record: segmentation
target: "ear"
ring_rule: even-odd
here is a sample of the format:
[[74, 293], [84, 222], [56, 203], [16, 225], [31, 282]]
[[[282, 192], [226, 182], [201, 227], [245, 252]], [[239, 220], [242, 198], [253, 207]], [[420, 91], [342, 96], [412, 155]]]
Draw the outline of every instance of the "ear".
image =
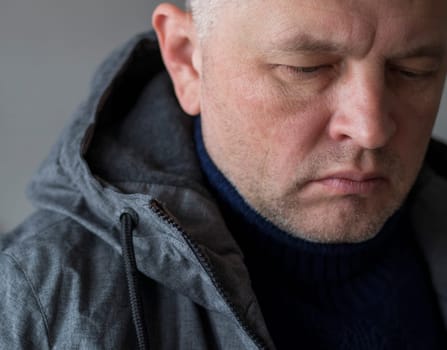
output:
[[176, 95], [183, 109], [187, 114], [196, 115], [200, 113], [200, 50], [195, 27], [190, 13], [181, 10], [175, 6], [170, 4], [165, 3], [158, 6], [155, 10], [152, 17], [152, 23], [157, 35], [163, 59], [166, 67], [173, 82]]

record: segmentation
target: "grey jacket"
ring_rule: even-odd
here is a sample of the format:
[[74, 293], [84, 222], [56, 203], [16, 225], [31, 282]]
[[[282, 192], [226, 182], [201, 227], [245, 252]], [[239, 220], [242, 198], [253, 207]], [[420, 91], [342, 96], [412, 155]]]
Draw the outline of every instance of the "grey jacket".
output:
[[[91, 96], [81, 106], [31, 183], [28, 194], [38, 210], [17, 229], [0, 239], [0, 349], [131, 349], [135, 347], [135, 333], [132, 322], [121, 254], [119, 217], [125, 208], [131, 208], [137, 218], [133, 241], [140, 278], [149, 339], [152, 349], [274, 349], [250, 283], [241, 252], [226, 227], [217, 205], [205, 186], [195, 153], [192, 138], [192, 120], [182, 112], [173, 93], [170, 80], [163, 66], [154, 34], [148, 33], [135, 38], [105, 62], [93, 80]], [[447, 324], [447, 211], [444, 203], [447, 196], [447, 180], [427, 166], [411, 201], [415, 228], [429, 264], [433, 283], [444, 318]]]

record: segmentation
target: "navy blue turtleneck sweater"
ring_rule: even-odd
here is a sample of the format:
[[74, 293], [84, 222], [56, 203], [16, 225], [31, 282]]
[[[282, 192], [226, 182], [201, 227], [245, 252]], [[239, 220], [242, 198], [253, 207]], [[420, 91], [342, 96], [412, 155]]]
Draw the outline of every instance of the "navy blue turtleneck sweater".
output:
[[350, 349], [372, 350], [381, 349], [422, 349], [427, 350], [446, 349], [446, 333], [425, 263], [419, 250], [404, 210], [400, 210], [385, 225], [375, 238], [359, 244], [322, 244], [305, 241], [282, 231], [252, 209], [219, 170], [207, 154], [201, 135], [200, 118], [196, 118], [195, 131], [196, 148], [202, 169], [210, 189], [217, 198], [228, 227], [242, 249], [255, 292], [273, 340], [278, 349]]

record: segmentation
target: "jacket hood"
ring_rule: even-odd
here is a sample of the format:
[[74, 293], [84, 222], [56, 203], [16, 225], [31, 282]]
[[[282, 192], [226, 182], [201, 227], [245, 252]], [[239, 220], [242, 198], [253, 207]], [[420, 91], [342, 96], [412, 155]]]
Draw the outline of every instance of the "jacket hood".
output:
[[[137, 36], [107, 59], [93, 79], [91, 95], [81, 106], [29, 186], [28, 195], [37, 207], [52, 210], [67, 215], [87, 228], [117, 250], [121, 250], [119, 239], [119, 216], [128, 207], [138, 214], [139, 222], [135, 232], [134, 243], [138, 269], [147, 276], [187, 296], [208, 309], [224, 313], [235, 318], [232, 308], [252, 322], [251, 326], [261, 334], [267, 334], [262, 318], [249, 282], [248, 273], [243, 264], [241, 252], [229, 233], [215, 202], [205, 186], [195, 153], [192, 134], [193, 119], [183, 113], [173, 92], [170, 79], [164, 67], [154, 32]], [[429, 263], [435, 287], [447, 322], [447, 278], [443, 273], [447, 264], [447, 218], [443, 204], [447, 195], [447, 182], [441, 173], [428, 170], [424, 172], [421, 190], [416, 193], [413, 208], [414, 225]], [[160, 201], [173, 215], [184, 230], [188, 232], [222, 280], [225, 292], [216, 287], [216, 283], [191, 245], [178, 231], [157, 216], [150, 204], [153, 199]], [[179, 264], [183, 267], [181, 274], [177, 273]], [[265, 343], [270, 343], [268, 336], [264, 336]], [[228, 300], [234, 305], [230, 308]]]
[[[174, 95], [170, 79], [164, 68], [155, 35], [151, 32], [134, 38], [103, 63], [93, 79], [91, 96], [80, 107], [30, 184], [28, 195], [36, 207], [61, 213], [80, 223], [120, 253], [121, 249], [119, 234], [121, 213], [130, 209], [139, 216], [133, 239], [138, 270], [145, 275], [169, 288], [187, 296], [198, 304], [210, 310], [225, 314], [239, 322], [242, 316], [256, 332], [264, 335], [264, 343], [271, 344], [252, 290], [240, 250], [228, 232], [216, 204], [204, 186], [192, 139], [193, 119], [182, 112]], [[155, 199], [163, 204], [192, 238], [193, 242], [186, 240], [179, 230], [158, 216], [151, 203]], [[216, 284], [214, 272], [219, 276], [221, 285]], [[191, 244], [199, 248], [192, 250]]]

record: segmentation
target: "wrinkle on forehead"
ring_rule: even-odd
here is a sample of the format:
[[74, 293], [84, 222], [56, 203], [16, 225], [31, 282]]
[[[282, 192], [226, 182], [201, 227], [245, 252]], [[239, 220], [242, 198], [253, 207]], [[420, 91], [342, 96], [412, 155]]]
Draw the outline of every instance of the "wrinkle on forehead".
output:
[[[301, 7], [303, 11], [302, 15], [298, 14], [286, 5], [278, 8], [271, 18], [271, 23], [266, 23], [264, 28], [267, 27], [268, 34], [264, 36], [265, 43], [272, 48], [285, 52], [304, 51], [319, 51], [331, 53], [345, 53], [355, 48], [356, 52], [350, 52], [353, 54], [360, 54], [363, 52], [368, 51], [375, 39], [377, 25], [374, 21], [374, 18], [361, 17], [354, 11], [348, 11], [340, 9], [324, 7], [324, 4], [314, 5], [306, 3]], [[351, 44], [356, 42], [356, 46]]]
[[[268, 29], [266, 44], [274, 50], [286, 52], [298, 51], [302, 48], [307, 49], [313, 47], [317, 49], [319, 45], [323, 51], [350, 51], [351, 55], [360, 56], [366, 55], [377, 43], [392, 55], [398, 48], [393, 46], [412, 42], [416, 46], [440, 46], [447, 42], [447, 1], [442, 0], [380, 0], [376, 1], [366, 0], [328, 0], [310, 1], [304, 0], [296, 2], [277, 0], [277, 6], [272, 11], [270, 18], [264, 24]], [[445, 36], [440, 28], [446, 25]], [[297, 3], [302, 12], [297, 12]], [[444, 13], [438, 11], [445, 8]], [[263, 2], [258, 2], [260, 7]], [[390, 32], [394, 33], [390, 38]]]

